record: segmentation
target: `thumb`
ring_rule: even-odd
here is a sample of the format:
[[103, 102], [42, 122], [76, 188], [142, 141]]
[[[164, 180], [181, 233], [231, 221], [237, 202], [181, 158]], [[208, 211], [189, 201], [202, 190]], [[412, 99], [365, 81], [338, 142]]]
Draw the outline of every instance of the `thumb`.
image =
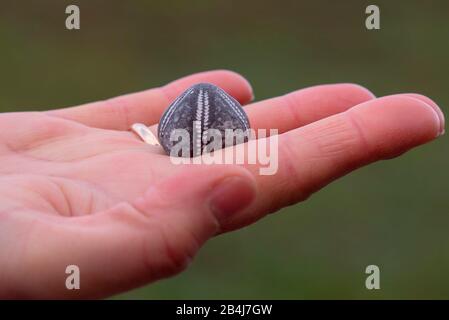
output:
[[150, 257], [149, 263], [154, 268], [162, 271], [162, 276], [173, 274], [185, 268], [197, 251], [205, 241], [220, 232], [221, 226], [229, 219], [236, 215], [251, 204], [255, 196], [255, 181], [252, 175], [245, 169], [241, 167], [221, 166], [200, 167], [192, 166], [184, 172], [151, 188], [140, 198], [135, 201], [134, 205], [137, 211], [149, 218], [153, 224], [151, 228], [154, 234], [149, 244], [148, 252], [158, 251], [162, 248], [166, 251], [157, 259], [160, 266], [156, 267], [154, 257]]
[[[131, 203], [122, 202], [107, 210], [93, 215], [74, 218], [46, 221], [35, 226], [29, 240], [29, 245], [25, 261], [29, 261], [21, 275], [14, 283], [21, 283], [16, 289], [17, 294], [23, 293], [27, 296], [43, 298], [53, 297], [82, 298], [95, 298], [109, 296], [182, 271], [204, 242], [219, 232], [223, 222], [250, 205], [255, 197], [256, 189], [254, 178], [245, 169], [235, 166], [188, 166], [179, 174], [175, 175], [161, 183], [151, 186], [143, 196]], [[71, 265], [77, 266], [80, 271], [80, 290], [67, 290], [66, 285], [66, 268]]]

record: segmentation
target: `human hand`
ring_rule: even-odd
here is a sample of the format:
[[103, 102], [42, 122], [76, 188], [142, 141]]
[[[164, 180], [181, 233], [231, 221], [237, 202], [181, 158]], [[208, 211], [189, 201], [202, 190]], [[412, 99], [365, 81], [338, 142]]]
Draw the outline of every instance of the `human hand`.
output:
[[[180, 272], [188, 263], [205, 241], [217, 234], [243, 227], [280, 208], [301, 201], [333, 180], [359, 167], [375, 161], [394, 157], [418, 145], [431, 141], [444, 131], [444, 119], [438, 105], [422, 95], [402, 94], [376, 99], [369, 91], [357, 85], [341, 84], [312, 87], [245, 106], [252, 128], [279, 129], [279, 170], [272, 176], [259, 176], [257, 165], [174, 165], [158, 148], [143, 143], [129, 129], [134, 122], [156, 125], [163, 111], [178, 94], [194, 83], [209, 82], [220, 86], [243, 104], [248, 103], [252, 96], [251, 86], [240, 75], [227, 71], [213, 71], [189, 76], [160, 88], [76, 107], [44, 112], [7, 113], [0, 115], [1, 134], [0, 141], [0, 296], [7, 298], [82, 298], [105, 297]], [[67, 265], [77, 265], [81, 272], [81, 290], [67, 290], [65, 286]]]

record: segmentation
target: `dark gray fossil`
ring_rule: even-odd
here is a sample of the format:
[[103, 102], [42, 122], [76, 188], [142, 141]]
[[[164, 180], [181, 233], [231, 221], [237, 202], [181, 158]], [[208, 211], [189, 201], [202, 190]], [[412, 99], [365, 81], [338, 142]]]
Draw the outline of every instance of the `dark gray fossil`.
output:
[[[158, 128], [158, 139], [167, 154], [175, 156], [185, 156], [190, 157], [197, 156], [203, 153], [229, 146], [241, 142], [247, 141], [250, 127], [248, 117], [238, 101], [237, 101], [220, 88], [214, 85], [207, 83], [199, 83], [189, 88], [176, 99], [165, 111], [160, 120]], [[233, 133], [234, 137], [229, 138], [229, 133]]]

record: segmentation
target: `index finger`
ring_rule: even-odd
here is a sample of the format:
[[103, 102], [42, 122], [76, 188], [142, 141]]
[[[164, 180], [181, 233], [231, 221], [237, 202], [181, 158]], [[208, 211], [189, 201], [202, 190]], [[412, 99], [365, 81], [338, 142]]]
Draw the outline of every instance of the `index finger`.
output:
[[151, 125], [157, 123], [164, 109], [180, 94], [189, 87], [194, 84], [201, 82], [208, 82], [216, 85], [222, 88], [242, 104], [248, 103], [253, 97], [252, 89], [248, 81], [241, 75], [232, 71], [226, 70], [215, 70], [213, 71], [201, 72], [181, 78], [161, 87], [151, 89], [140, 92], [125, 95], [105, 100], [62, 109], [48, 111], [47, 114], [79, 122], [89, 126], [103, 129], [124, 130], [129, 130], [132, 124], [137, 122], [141, 122], [147, 125]]

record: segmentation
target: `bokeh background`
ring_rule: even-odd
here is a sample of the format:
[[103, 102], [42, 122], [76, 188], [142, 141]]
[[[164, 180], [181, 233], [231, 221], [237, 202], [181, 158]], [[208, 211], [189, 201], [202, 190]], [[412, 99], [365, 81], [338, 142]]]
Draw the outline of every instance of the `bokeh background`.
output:
[[[157, 86], [184, 75], [208, 69], [225, 68], [240, 72], [252, 82], [258, 100], [312, 85], [337, 82], [354, 82], [366, 86], [379, 96], [400, 92], [419, 92], [432, 97], [448, 114], [449, 94], [447, 76], [449, 69], [449, 1], [435, 1], [245, 1], [183, 1], [39, 0], [0, 0], [0, 111], [39, 110], [69, 106]], [[377, 163], [357, 171], [325, 188], [305, 202], [285, 209], [245, 229], [218, 237], [207, 244], [187, 271], [176, 277], [120, 295], [114, 298], [179, 298], [183, 299], [242, 298], [304, 299], [368, 298], [449, 298], [449, 200], [448, 139], [444, 136], [437, 141], [412, 151], [395, 160]], [[81, 31], [65, 30], [65, 6], [76, 3], [81, 8]], [[377, 4], [381, 10], [381, 31], [365, 30], [365, 9], [368, 4]], [[381, 290], [365, 290], [365, 266], [375, 264], [381, 268]]]

